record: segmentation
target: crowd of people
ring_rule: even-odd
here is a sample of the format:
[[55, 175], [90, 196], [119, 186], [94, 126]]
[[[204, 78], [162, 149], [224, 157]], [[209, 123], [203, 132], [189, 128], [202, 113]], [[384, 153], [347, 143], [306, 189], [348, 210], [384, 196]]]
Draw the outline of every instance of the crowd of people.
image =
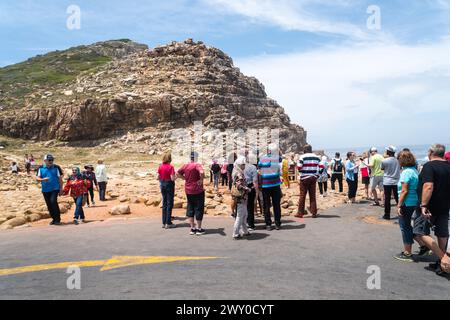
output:
[[74, 224], [78, 224], [80, 220], [83, 224], [85, 221], [83, 206], [90, 207], [90, 205], [95, 205], [94, 194], [94, 187], [99, 192], [99, 201], [106, 201], [106, 188], [108, 179], [105, 165], [102, 160], [98, 160], [98, 164], [96, 168], [92, 165], [85, 165], [83, 172], [79, 167], [72, 167], [72, 172], [69, 176], [66, 183], [64, 185], [63, 172], [61, 167], [54, 163], [54, 158], [50, 153], [44, 156], [44, 164], [37, 168], [36, 177], [37, 181], [41, 183], [41, 190], [50, 215], [52, 219], [49, 225], [61, 225], [60, 209], [58, 203], [58, 196], [69, 194], [74, 200], [75, 204], [74, 220]]
[[[344, 177], [348, 187], [347, 196], [349, 204], [366, 203], [385, 208], [382, 219], [391, 220], [392, 198], [395, 202], [404, 248], [395, 258], [402, 261], [413, 261], [412, 245], [415, 240], [420, 246], [416, 256], [423, 256], [433, 252], [440, 260], [430, 265], [438, 274], [450, 271], [448, 243], [449, 232], [448, 223], [450, 208], [450, 152], [445, 153], [445, 146], [437, 144], [430, 147], [428, 154], [429, 161], [419, 167], [417, 160], [409, 149], [403, 149], [398, 153], [394, 146], [387, 146], [383, 155], [374, 147], [362, 155], [358, 155], [354, 152], [348, 152], [345, 161], [338, 152], [330, 162], [327, 157], [314, 154], [311, 145], [305, 145], [302, 156], [281, 155], [277, 146], [270, 145], [266, 154], [258, 156], [257, 163], [249, 163], [255, 156], [246, 151], [239, 155], [233, 153], [226, 162], [213, 159], [209, 167], [211, 184], [216, 192], [221, 182], [231, 195], [232, 201], [230, 210], [235, 220], [232, 237], [236, 240], [248, 237], [255, 228], [255, 213], [259, 207], [264, 217], [264, 224], [267, 231], [282, 229], [281, 209], [282, 187], [290, 188], [293, 162], [297, 162], [298, 180], [300, 190], [297, 219], [309, 214], [314, 218], [318, 217], [317, 188], [323, 198], [328, 197], [328, 181], [331, 180], [331, 192], [344, 193]], [[60, 215], [57, 200], [58, 195], [70, 194], [75, 203], [74, 223], [85, 222], [83, 206], [95, 205], [94, 188], [99, 191], [101, 201], [105, 201], [106, 184], [108, 179], [103, 161], [99, 160], [96, 168], [87, 164], [83, 172], [78, 168], [74, 168], [67, 182], [63, 186], [62, 171], [51, 155], [45, 155], [43, 166], [37, 169], [37, 178], [42, 184], [42, 192], [54, 225], [60, 224]], [[205, 210], [205, 171], [195, 151], [190, 154], [190, 161], [177, 170], [173, 167], [171, 154], [165, 154], [157, 172], [162, 198], [162, 226], [166, 229], [174, 228], [172, 213], [174, 205], [176, 179], [184, 180], [187, 203], [186, 215], [190, 223], [190, 235], [202, 235], [206, 233], [202, 223]], [[357, 200], [360, 174], [364, 190], [363, 202]], [[309, 196], [309, 210], [305, 209], [307, 196]], [[433, 229], [437, 242], [430, 236]]]

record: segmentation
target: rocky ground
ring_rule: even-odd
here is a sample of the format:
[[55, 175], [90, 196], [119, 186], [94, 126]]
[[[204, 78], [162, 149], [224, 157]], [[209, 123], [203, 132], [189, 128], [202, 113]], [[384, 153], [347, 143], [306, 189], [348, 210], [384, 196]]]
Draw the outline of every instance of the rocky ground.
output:
[[[104, 221], [110, 219], [129, 219], [159, 216], [161, 212], [161, 197], [156, 176], [156, 170], [159, 160], [135, 161], [126, 160], [128, 155], [122, 153], [122, 156], [116, 155], [116, 160], [108, 162], [110, 181], [108, 185], [107, 201], [101, 203], [97, 201], [96, 205], [85, 210], [87, 221]], [[28, 175], [23, 171], [16, 175], [9, 172], [9, 166], [12, 160], [21, 163], [21, 158], [17, 155], [3, 153], [0, 158], [1, 173], [0, 188], [0, 206], [4, 209], [0, 214], [0, 230], [46, 225], [50, 221], [46, 206], [40, 191], [40, 186], [34, 178], [34, 173]], [[218, 192], [214, 192], [208, 178], [205, 182], [206, 188], [206, 215], [214, 217], [229, 216], [231, 199], [230, 193], [226, 187], [221, 187]], [[283, 186], [282, 216], [293, 216], [297, 211], [299, 192], [298, 183], [294, 182], [288, 190]], [[347, 195], [329, 192], [328, 198], [318, 198], [319, 212], [326, 209], [345, 205]], [[186, 197], [184, 193], [184, 182], [178, 179], [176, 186], [175, 206], [174, 215], [181, 217], [185, 215], [186, 203]], [[60, 197], [59, 202], [63, 215], [61, 220], [65, 223], [71, 223], [73, 215], [73, 200], [69, 197]], [[65, 156], [58, 162], [68, 174], [71, 166], [75, 164], [73, 160], [73, 150], [64, 149]], [[359, 190], [359, 196], [363, 197], [363, 190]], [[86, 157], [92, 157], [91, 153]], [[181, 164], [175, 164], [177, 168]], [[94, 196], [98, 199], [98, 193]]]

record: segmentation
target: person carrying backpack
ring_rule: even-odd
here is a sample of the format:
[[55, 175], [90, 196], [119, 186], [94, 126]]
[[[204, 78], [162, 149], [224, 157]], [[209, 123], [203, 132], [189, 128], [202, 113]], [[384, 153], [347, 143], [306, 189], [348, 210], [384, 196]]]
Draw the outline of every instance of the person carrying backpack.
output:
[[343, 180], [344, 168], [344, 164], [339, 152], [336, 152], [335, 157], [331, 162], [331, 165], [330, 165], [332, 173], [331, 178], [331, 188], [334, 192], [336, 180], [338, 181], [339, 189], [339, 193], [343, 193]]

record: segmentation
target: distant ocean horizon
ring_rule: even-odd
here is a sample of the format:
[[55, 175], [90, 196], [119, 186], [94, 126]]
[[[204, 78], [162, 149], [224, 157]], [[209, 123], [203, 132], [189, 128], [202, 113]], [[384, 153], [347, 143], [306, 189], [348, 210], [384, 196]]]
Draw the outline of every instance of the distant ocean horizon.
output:
[[[409, 148], [419, 162], [420, 163], [427, 162], [428, 150], [431, 144], [427, 145], [404, 145], [396, 146], [397, 150], [399, 151], [405, 148]], [[362, 155], [364, 152], [369, 151], [372, 146], [366, 147], [352, 147], [330, 148], [325, 148], [324, 151], [328, 157], [333, 158], [336, 152], [340, 152], [342, 157], [345, 158], [347, 152], [352, 151], [356, 152], [358, 155]], [[376, 146], [379, 152], [380, 153], [384, 153], [386, 146]], [[450, 151], [450, 143], [445, 144], [447, 151]]]

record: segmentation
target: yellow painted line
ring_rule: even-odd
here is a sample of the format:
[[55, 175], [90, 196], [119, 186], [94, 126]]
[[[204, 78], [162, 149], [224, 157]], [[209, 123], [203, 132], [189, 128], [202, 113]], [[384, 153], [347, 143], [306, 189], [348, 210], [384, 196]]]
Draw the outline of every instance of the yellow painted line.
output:
[[182, 261], [191, 261], [206, 260], [217, 259], [217, 257], [191, 257], [175, 256], [171, 257], [161, 256], [116, 256], [107, 261], [104, 265], [99, 271], [105, 271], [125, 267], [136, 265], [149, 264], [164, 263]]
[[18, 274], [60, 269], [66, 269], [71, 266], [84, 267], [89, 267], [102, 266], [101, 271], [105, 271], [120, 268], [136, 265], [164, 263], [182, 261], [194, 261], [218, 259], [218, 257], [191, 257], [175, 256], [171, 257], [159, 256], [115, 256], [110, 259], [104, 260], [93, 260], [69, 262], [63, 262], [59, 263], [35, 265], [19, 267], [7, 269], [0, 269], [0, 276], [4, 276]]

